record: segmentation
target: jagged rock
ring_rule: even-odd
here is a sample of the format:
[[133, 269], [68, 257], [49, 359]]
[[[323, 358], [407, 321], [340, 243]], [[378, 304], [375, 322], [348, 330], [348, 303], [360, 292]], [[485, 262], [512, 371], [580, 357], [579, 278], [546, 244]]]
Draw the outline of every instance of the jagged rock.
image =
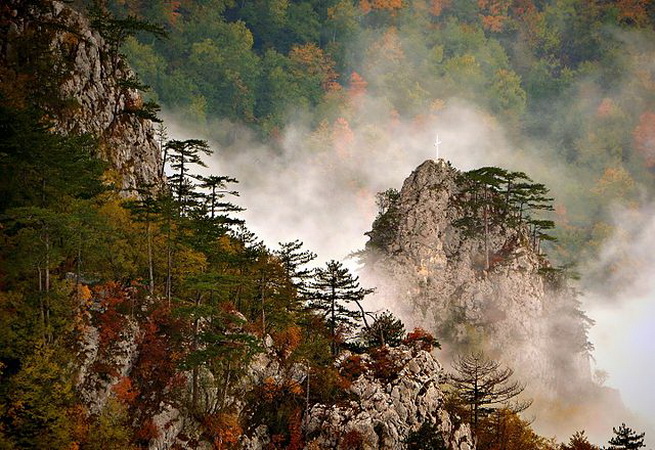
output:
[[[104, 407], [111, 393], [112, 388], [120, 378], [128, 375], [138, 354], [137, 354], [139, 327], [135, 320], [130, 319], [120, 334], [119, 338], [114, 340], [104, 352], [99, 353], [100, 342], [99, 329], [89, 324], [82, 338], [81, 350], [79, 355], [80, 369], [77, 381], [77, 389], [82, 400], [88, 407], [90, 413], [99, 414]], [[96, 365], [112, 368], [113, 375], [101, 374], [92, 368]]]
[[[305, 420], [305, 428], [310, 444], [322, 448], [338, 448], [346, 434], [356, 432], [366, 448], [401, 449], [405, 447], [405, 441], [410, 432], [418, 430], [423, 423], [436, 424], [443, 435], [445, 441], [450, 443], [453, 449], [468, 450], [474, 447], [468, 426], [454, 427], [444, 407], [444, 395], [439, 386], [443, 370], [438, 361], [426, 351], [402, 347], [386, 349], [385, 358], [395, 363], [394, 376], [381, 378], [376, 371], [376, 357], [366, 354], [355, 356], [366, 370], [354, 380], [349, 390], [356, 398], [346, 404], [330, 405], [314, 404]], [[341, 364], [351, 355], [347, 353], [340, 358]]]
[[578, 308], [578, 302], [570, 289], [549, 284], [544, 278], [540, 269], [549, 267], [547, 260], [530, 243], [524, 230], [498, 224], [489, 229], [488, 239], [491, 256], [490, 268], [486, 268], [484, 239], [480, 236], [467, 236], [454, 223], [463, 216], [462, 196], [464, 189], [458, 171], [442, 160], [424, 162], [405, 181], [393, 208], [394, 217], [376, 221], [370, 234], [371, 240], [367, 246], [367, 263], [362, 278], [368, 284], [378, 286], [378, 291], [388, 304], [407, 305], [400, 313], [408, 322], [418, 324], [432, 331], [447, 346], [462, 350], [483, 346], [489, 352], [514, 368], [533, 384], [538, 384], [549, 389], [566, 389], [576, 385], [576, 380], [589, 380], [590, 374], [586, 344], [586, 325]]
[[14, 10], [15, 14], [7, 14], [11, 24], [5, 28], [7, 45], [0, 49], [0, 60], [6, 63], [7, 70], [17, 67], [20, 57], [15, 49], [20, 40], [46, 31], [52, 36], [49, 48], [53, 73], [64, 70], [65, 74], [58, 87], [58, 95], [66, 100], [67, 106], [48, 110], [48, 105], [42, 105], [61, 132], [74, 134], [89, 133], [100, 139], [100, 154], [120, 176], [122, 186], [128, 193], [140, 186], [157, 185], [161, 183], [161, 159], [152, 122], [134, 114], [144, 102], [138, 92], [122, 83], [135, 75], [127, 64], [96, 30], [91, 29], [88, 19], [63, 3], [56, 1], [46, 1], [28, 4], [19, 0], [11, 0], [7, 6], [9, 11]]

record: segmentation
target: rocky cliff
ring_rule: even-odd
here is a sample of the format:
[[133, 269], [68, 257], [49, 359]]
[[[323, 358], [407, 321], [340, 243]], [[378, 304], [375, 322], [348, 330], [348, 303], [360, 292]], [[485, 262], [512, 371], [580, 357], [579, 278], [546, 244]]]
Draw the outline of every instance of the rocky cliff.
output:
[[[307, 432], [316, 448], [341, 448], [340, 444], [348, 436], [356, 435], [361, 440], [362, 448], [398, 449], [404, 448], [410, 434], [426, 425], [433, 426], [441, 435], [446, 448], [457, 450], [468, 450], [476, 447], [468, 425], [456, 425], [444, 408], [444, 394], [440, 388], [444, 372], [439, 362], [427, 351], [403, 347], [383, 349], [377, 352], [356, 356], [341, 354], [340, 364], [342, 368], [348, 363], [355, 361], [362, 369], [349, 389], [356, 397], [351, 402], [335, 406], [315, 405], [310, 409], [306, 422]], [[394, 362], [394, 369], [391, 374], [377, 370], [381, 351], [384, 358]]]
[[160, 155], [152, 122], [144, 116], [144, 102], [135, 86], [135, 76], [115, 48], [90, 26], [89, 20], [63, 3], [55, 1], [26, 2], [18, 0], [11, 0], [0, 9], [0, 75], [3, 95], [16, 104], [36, 103], [62, 132], [76, 134], [89, 133], [99, 140], [100, 156], [111, 163], [111, 167], [118, 173], [123, 188], [129, 190], [141, 186], [160, 183]]
[[[349, 398], [333, 404], [315, 404], [307, 409], [303, 422], [303, 433], [306, 439], [305, 449], [363, 448], [368, 449], [407, 449], [407, 441], [412, 433], [418, 433], [423, 425], [442, 437], [445, 448], [456, 450], [470, 450], [476, 448], [468, 425], [455, 423], [446, 410], [444, 404], [445, 396], [440, 386], [444, 376], [443, 368], [433, 355], [423, 349], [403, 346], [396, 348], [385, 347], [368, 353], [356, 355], [345, 352], [340, 355], [335, 366], [348, 382], [346, 389]], [[260, 355], [250, 374], [250, 383], [255, 385], [265, 379], [274, 380], [279, 384], [285, 383], [283, 372], [273, 358]], [[270, 431], [264, 426], [259, 426], [242, 440], [243, 448], [254, 450], [264, 448], [271, 442]], [[296, 370], [292, 370], [286, 375], [302, 386], [306, 383], [306, 371], [296, 366]]]
[[[458, 352], [483, 349], [512, 367], [531, 385], [542, 387], [541, 392], [558, 393], [572, 389], [590, 378], [588, 362], [587, 321], [573, 292], [559, 274], [555, 273], [523, 227], [511, 226], [500, 221], [489, 221], [487, 232], [469, 233], [457, 224], [467, 215], [465, 204], [467, 186], [462, 181], [461, 173], [442, 160], [425, 162], [408, 177], [398, 195], [375, 222], [367, 245], [365, 278], [379, 287], [379, 293], [387, 303], [393, 303], [405, 318], [434, 332], [451, 351]], [[481, 223], [485, 218], [476, 216], [475, 221]]]

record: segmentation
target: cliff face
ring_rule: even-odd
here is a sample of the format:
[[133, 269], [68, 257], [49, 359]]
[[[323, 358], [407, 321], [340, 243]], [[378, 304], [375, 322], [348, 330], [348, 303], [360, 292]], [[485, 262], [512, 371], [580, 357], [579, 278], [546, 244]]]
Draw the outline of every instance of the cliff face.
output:
[[587, 356], [586, 322], [574, 294], [561, 280], [548, 278], [549, 264], [532, 243], [525, 230], [497, 223], [489, 226], [486, 242], [482, 234], [467, 235], [461, 227], [454, 225], [466, 214], [462, 199], [465, 195], [459, 172], [443, 161], [425, 161], [406, 179], [398, 197], [374, 224], [367, 247], [367, 263], [364, 277], [379, 287], [379, 294], [403, 309], [406, 318], [434, 332], [451, 350], [462, 352], [482, 348], [512, 367], [533, 385], [539, 385], [549, 392], [567, 390], [590, 377]]
[[131, 190], [140, 185], [160, 184], [161, 159], [152, 122], [138, 114], [143, 108], [143, 100], [130, 81], [135, 79], [133, 73], [114, 48], [96, 31], [91, 28], [87, 19], [61, 2], [25, 2], [14, 0], [2, 8], [0, 28], [3, 89], [19, 92], [35, 101], [60, 130], [66, 133], [89, 133], [100, 140], [100, 157], [108, 161], [120, 177], [124, 189]]

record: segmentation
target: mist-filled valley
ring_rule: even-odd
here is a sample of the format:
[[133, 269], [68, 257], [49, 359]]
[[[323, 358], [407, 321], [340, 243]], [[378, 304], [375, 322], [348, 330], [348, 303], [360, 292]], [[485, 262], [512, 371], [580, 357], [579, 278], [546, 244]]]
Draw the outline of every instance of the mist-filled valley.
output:
[[[637, 448], [655, 443], [654, 339], [655, 321], [652, 243], [655, 152], [655, 9], [650, 1], [526, 0], [241, 0], [21, 2], [12, 0], [2, 12], [1, 116], [0, 162], [2, 169], [0, 288], [0, 448], [309, 448], [560, 449]], [[466, 364], [491, 367], [491, 399], [467, 391]]]

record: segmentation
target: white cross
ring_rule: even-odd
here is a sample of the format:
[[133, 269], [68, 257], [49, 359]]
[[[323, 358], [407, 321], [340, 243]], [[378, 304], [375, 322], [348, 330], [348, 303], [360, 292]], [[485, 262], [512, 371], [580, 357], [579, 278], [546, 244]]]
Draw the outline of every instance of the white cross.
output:
[[436, 138], [436, 142], [435, 140], [434, 146], [436, 147], [437, 160], [439, 160], [439, 145], [442, 144], [442, 141], [439, 140], [439, 136], [437, 134]]

